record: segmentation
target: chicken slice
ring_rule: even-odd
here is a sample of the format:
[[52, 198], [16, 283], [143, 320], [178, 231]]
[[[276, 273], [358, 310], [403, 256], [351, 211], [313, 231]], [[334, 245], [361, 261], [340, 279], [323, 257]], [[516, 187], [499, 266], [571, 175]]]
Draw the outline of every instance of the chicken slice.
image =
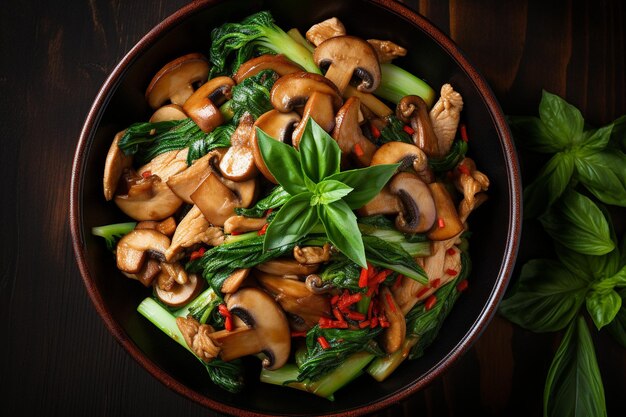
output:
[[433, 107], [430, 112], [430, 117], [434, 131], [438, 139], [439, 150], [441, 155], [445, 155], [449, 152], [455, 137], [460, 118], [460, 114], [463, 108], [463, 100], [461, 95], [449, 84], [444, 84], [441, 88], [440, 97]]

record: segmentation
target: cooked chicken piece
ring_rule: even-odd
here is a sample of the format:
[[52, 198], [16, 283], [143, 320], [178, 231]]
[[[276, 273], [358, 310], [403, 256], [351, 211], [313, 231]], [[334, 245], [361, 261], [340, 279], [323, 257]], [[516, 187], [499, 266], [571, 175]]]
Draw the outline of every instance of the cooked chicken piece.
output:
[[216, 346], [209, 335], [215, 331], [212, 326], [205, 324], [201, 324], [192, 317], [178, 317], [176, 320], [177, 325], [183, 336], [187, 344], [199, 358], [207, 362], [215, 358], [220, 352], [220, 347]]
[[294, 247], [293, 256], [299, 263], [304, 264], [317, 264], [327, 262], [330, 258], [331, 253], [330, 246], [327, 242], [323, 247], [300, 247], [298, 246]]
[[267, 222], [265, 217], [261, 218], [254, 218], [236, 215], [230, 217], [225, 221], [224, 226], [224, 232], [230, 234], [234, 232], [237, 233], [243, 233], [252, 231], [256, 231], [262, 229]]
[[188, 168], [187, 161], [188, 147], [180, 150], [172, 150], [159, 155], [143, 166], [136, 171], [141, 175], [147, 172], [160, 178], [162, 182], [166, 182], [170, 177]]
[[372, 46], [375, 51], [377, 56], [380, 63], [387, 63], [391, 62], [395, 58], [404, 56], [407, 54], [407, 50], [391, 41], [387, 40], [369, 39], [366, 41]]
[[458, 211], [461, 221], [465, 223], [470, 213], [487, 199], [487, 195], [483, 192], [487, 191], [490, 183], [489, 178], [484, 174], [476, 169], [475, 162], [470, 158], [466, 157], [459, 163], [454, 171], [456, 173], [454, 182], [456, 187], [463, 195], [463, 199], [459, 204]]
[[172, 261], [179, 252], [184, 248], [190, 247], [199, 243], [205, 243], [211, 246], [217, 246], [223, 243], [224, 237], [222, 230], [218, 227], [211, 227], [209, 223], [204, 217], [198, 207], [194, 205], [184, 218], [180, 222], [173, 237], [170, 247], [166, 250], [165, 255], [167, 261]]
[[430, 113], [433, 129], [438, 139], [439, 150], [442, 155], [446, 155], [449, 151], [451, 147], [455, 137], [460, 118], [460, 114], [463, 108], [463, 100], [461, 95], [452, 88], [451, 84], [444, 84], [441, 88], [440, 97], [431, 110]]
[[343, 24], [338, 19], [333, 17], [312, 26], [306, 33], [306, 39], [317, 47], [321, 43], [330, 38], [338, 36], [346, 35], [346, 30]]

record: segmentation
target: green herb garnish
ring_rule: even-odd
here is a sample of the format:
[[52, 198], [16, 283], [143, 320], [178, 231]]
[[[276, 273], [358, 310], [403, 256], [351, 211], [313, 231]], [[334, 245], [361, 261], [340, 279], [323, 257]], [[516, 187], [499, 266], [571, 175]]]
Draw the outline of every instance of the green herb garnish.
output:
[[363, 206], [379, 192], [395, 172], [399, 164], [380, 165], [359, 169], [340, 172], [341, 152], [336, 142], [313, 120], [309, 118], [299, 145], [299, 152], [294, 148], [271, 138], [259, 129], [257, 130], [259, 147], [265, 163], [278, 182], [290, 196], [268, 227], [264, 242], [264, 251], [281, 247], [297, 241], [311, 232], [315, 226], [321, 224], [326, 235], [332, 244], [346, 256], [362, 267], [367, 267], [364, 245], [353, 210]]

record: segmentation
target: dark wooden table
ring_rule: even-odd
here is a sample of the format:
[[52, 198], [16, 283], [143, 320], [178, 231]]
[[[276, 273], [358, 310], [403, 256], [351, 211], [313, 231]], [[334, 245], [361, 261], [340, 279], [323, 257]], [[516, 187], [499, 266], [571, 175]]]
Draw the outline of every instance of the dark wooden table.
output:
[[[70, 166], [81, 126], [100, 85], [118, 61], [146, 31], [184, 4], [185, 0], [127, 1], [98, 0], [63, 2], [27, 0], [3, 3], [0, 14], [0, 120], [0, 174], [4, 185], [0, 210], [2, 238], [0, 242], [0, 402], [3, 415], [215, 415], [160, 384], [130, 358], [107, 331], [87, 296], [73, 259], [68, 224]], [[577, 1], [561, 2], [502, 0], [460, 1], [420, 1], [406, 1], [452, 37], [489, 81], [506, 114], [535, 114], [542, 88], [561, 95], [580, 108], [590, 124], [600, 125], [626, 113], [625, 21], [626, 7], [621, 1]], [[531, 334], [496, 317], [475, 346], [455, 365], [428, 388], [379, 415], [461, 416], [541, 416], [541, 401], [546, 372], [561, 336]], [[610, 416], [625, 416], [626, 353], [606, 335], [593, 333]], [[530, 239], [523, 238], [519, 261], [537, 255]], [[525, 180], [536, 167], [525, 154], [521, 154]]]

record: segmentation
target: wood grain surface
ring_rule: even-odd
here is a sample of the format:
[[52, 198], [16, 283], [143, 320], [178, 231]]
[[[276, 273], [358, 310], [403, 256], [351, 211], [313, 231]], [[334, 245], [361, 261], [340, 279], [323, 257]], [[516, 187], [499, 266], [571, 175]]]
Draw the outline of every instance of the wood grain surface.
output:
[[[181, 0], [142, 0], [28, 1], [2, 2], [0, 17], [0, 159], [0, 174], [4, 185], [0, 207], [1, 230], [0, 271], [0, 398], [4, 415], [176, 416], [216, 415], [167, 389], [133, 361], [109, 334], [87, 296], [74, 261], [68, 229], [68, 206], [71, 163], [82, 123], [101, 84], [122, 56], [152, 27], [185, 3]], [[535, 114], [542, 88], [561, 95], [581, 109], [588, 123], [599, 125], [626, 113], [625, 19], [626, 7], [622, 1], [608, 1], [422, 0], [405, 2], [450, 35], [490, 83], [506, 114]], [[540, 335], [527, 332], [497, 316], [473, 348], [450, 370], [423, 391], [376, 416], [540, 416], [545, 375], [561, 336], [557, 334]], [[607, 334], [593, 332], [610, 416], [625, 416], [626, 354]], [[532, 240], [541, 237], [533, 224], [525, 226], [518, 263], [540, 255]], [[526, 180], [537, 171], [537, 160], [521, 152], [522, 178]]]

